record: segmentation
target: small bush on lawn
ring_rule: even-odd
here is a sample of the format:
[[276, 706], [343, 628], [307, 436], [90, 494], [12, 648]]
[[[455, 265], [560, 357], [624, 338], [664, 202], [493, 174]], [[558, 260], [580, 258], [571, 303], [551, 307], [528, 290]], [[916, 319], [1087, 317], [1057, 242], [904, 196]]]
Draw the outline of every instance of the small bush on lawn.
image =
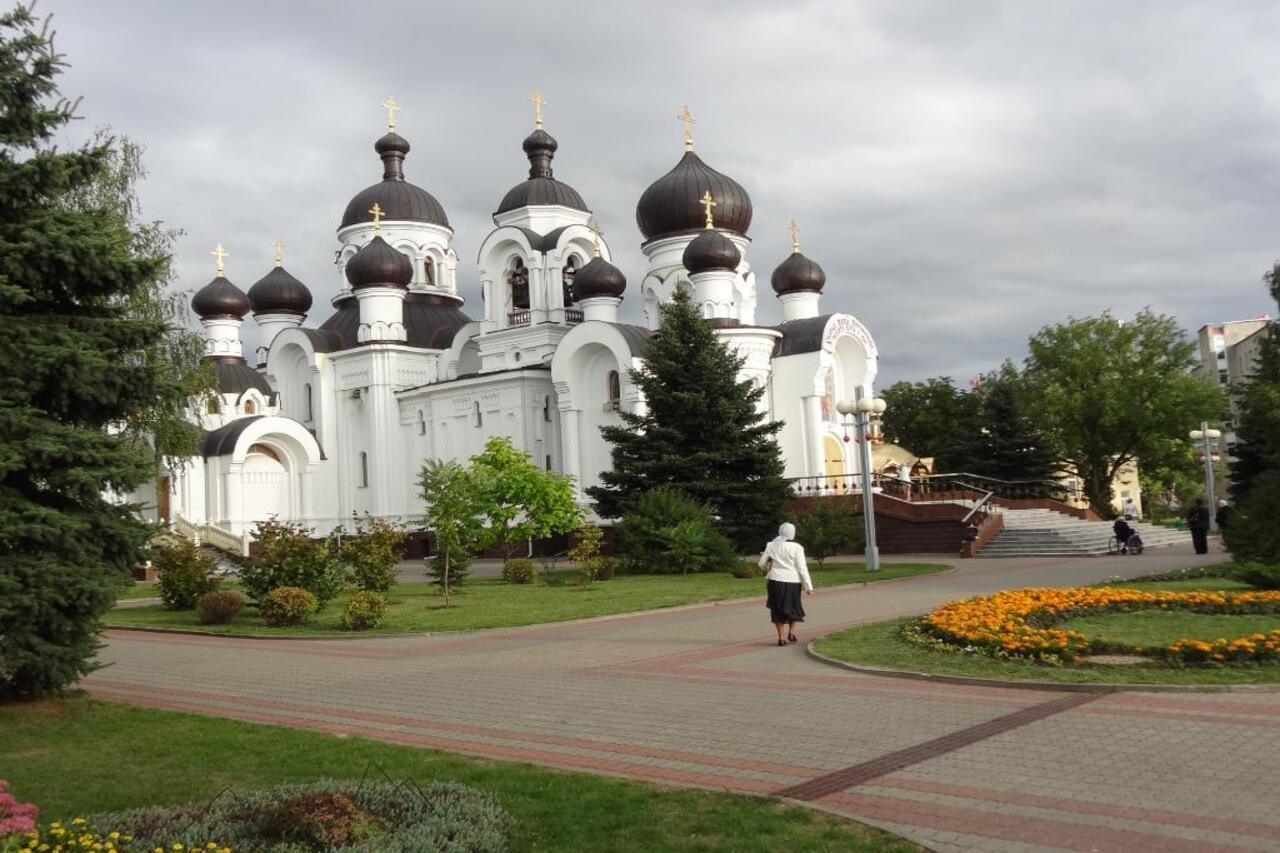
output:
[[1251, 562], [1236, 567], [1235, 578], [1258, 589], [1273, 590], [1280, 589], [1280, 565]]
[[261, 600], [259, 608], [264, 621], [269, 627], [286, 627], [306, 624], [317, 611], [319, 606], [316, 597], [307, 590], [295, 587], [281, 587], [268, 592]]
[[422, 786], [384, 782], [341, 782], [328, 780], [310, 784], [283, 786], [181, 806], [144, 808], [90, 817], [86, 829], [105, 836], [111, 831], [134, 837], [130, 850], [204, 850], [212, 841], [218, 849], [293, 852], [313, 850], [362, 850], [395, 853], [441, 850], [480, 852], [506, 850], [513, 820], [490, 794], [457, 784], [437, 783]]
[[387, 599], [378, 593], [369, 591], [359, 591], [352, 595], [345, 608], [341, 622], [342, 626], [345, 630], [360, 631], [369, 630], [377, 627], [381, 624], [388, 607]]
[[598, 525], [586, 524], [578, 529], [575, 535], [575, 544], [569, 552], [569, 560], [581, 571], [583, 582], [588, 585], [600, 577], [605, 559], [601, 553], [604, 535], [602, 530]]
[[395, 582], [395, 567], [403, 557], [408, 531], [401, 527], [381, 519], [374, 519], [367, 512], [365, 518], [358, 521], [356, 533], [342, 538], [340, 551], [342, 559], [350, 570], [351, 581], [358, 589], [382, 592], [388, 591]]
[[152, 563], [156, 573], [157, 585], [160, 597], [167, 608], [176, 610], [193, 608], [200, 597], [217, 589], [218, 584], [213, 575], [217, 567], [216, 558], [186, 538], [176, 538], [153, 545]]
[[743, 579], [759, 577], [763, 574], [755, 563], [747, 561], [739, 561], [730, 571], [734, 577]]
[[210, 625], [230, 624], [236, 619], [243, 607], [245, 602], [244, 596], [237, 591], [215, 591], [203, 595], [196, 601], [196, 610], [198, 619], [201, 624]]
[[674, 488], [664, 487], [646, 492], [637, 499], [633, 508], [618, 525], [618, 546], [628, 572], [643, 573], [660, 573], [729, 570], [737, 561], [730, 542], [716, 527], [710, 509]]
[[297, 524], [280, 522], [275, 519], [258, 524], [254, 535], [256, 550], [250, 557], [241, 559], [241, 583], [252, 600], [261, 601], [272, 590], [283, 587], [294, 587], [308, 590], [321, 605], [335, 597], [343, 588], [345, 581], [343, 565], [330, 539], [312, 540], [309, 529]]
[[537, 577], [536, 568], [531, 560], [524, 558], [514, 558], [506, 561], [502, 571], [502, 578], [504, 582], [515, 584], [529, 584], [534, 582]]
[[616, 559], [608, 556], [602, 556], [600, 560], [596, 579], [602, 581], [611, 580], [616, 576], [618, 563]]
[[861, 518], [853, 514], [848, 503], [843, 500], [818, 498], [807, 509], [797, 514], [794, 520], [798, 540], [803, 542], [807, 555], [816, 561], [818, 569], [823, 569], [826, 558], [837, 554], [861, 549], [866, 543]]

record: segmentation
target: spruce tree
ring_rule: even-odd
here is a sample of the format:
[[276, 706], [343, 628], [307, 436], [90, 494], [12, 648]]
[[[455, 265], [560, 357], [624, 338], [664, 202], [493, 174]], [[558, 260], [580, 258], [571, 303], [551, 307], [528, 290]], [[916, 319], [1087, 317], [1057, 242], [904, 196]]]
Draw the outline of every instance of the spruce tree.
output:
[[[1250, 380], [1237, 395], [1238, 413], [1235, 431], [1237, 438], [1231, 470], [1231, 496], [1237, 502], [1244, 499], [1263, 475], [1280, 471], [1280, 338], [1274, 322], [1259, 333], [1264, 336]], [[1280, 261], [1262, 278], [1280, 309]]]
[[740, 551], [758, 550], [775, 531], [791, 489], [782, 476], [783, 464], [775, 436], [782, 422], [766, 420], [757, 408], [765, 389], [737, 376], [742, 363], [716, 335], [710, 325], [698, 315], [687, 294], [678, 290], [673, 301], [663, 307], [660, 327], [648, 341], [642, 354], [643, 368], [630, 374], [645, 396], [646, 414], [620, 413], [624, 425], [604, 427], [601, 434], [613, 445], [613, 470], [601, 474], [603, 485], [587, 490], [602, 517], [617, 518], [625, 514], [643, 492], [662, 486], [672, 486], [712, 508], [722, 529]]
[[977, 418], [955, 441], [953, 453], [959, 463], [959, 470], [1007, 481], [1046, 480], [1052, 477], [1056, 468], [1055, 460], [1046, 438], [1036, 426], [1027, 411], [1020, 388], [1020, 377], [1015, 367], [1007, 361], [998, 371], [985, 375], [978, 386], [968, 393], [976, 403]]
[[118, 499], [157, 475], [156, 450], [181, 455], [193, 434], [178, 424], [196, 373], [193, 363], [172, 360], [190, 349], [186, 334], [173, 326], [171, 305], [161, 295], [170, 264], [145, 231], [132, 230], [130, 186], [105, 191], [119, 175], [120, 151], [108, 140], [63, 152], [52, 146], [51, 138], [72, 120], [75, 105], [60, 97], [55, 79], [64, 66], [48, 31], [25, 6], [0, 16], [0, 363], [5, 365], [0, 377], [0, 698], [37, 696], [59, 690], [92, 669], [101, 616], [112, 606], [119, 583], [141, 562], [151, 528]]

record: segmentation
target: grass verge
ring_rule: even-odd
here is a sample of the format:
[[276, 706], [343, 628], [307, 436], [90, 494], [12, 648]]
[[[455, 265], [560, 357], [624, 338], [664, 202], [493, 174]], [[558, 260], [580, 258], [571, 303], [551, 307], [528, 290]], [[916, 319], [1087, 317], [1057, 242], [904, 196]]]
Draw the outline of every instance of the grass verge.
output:
[[[582, 587], [574, 586], [569, 578], [577, 573], [565, 572], [567, 584], [553, 587], [542, 583], [515, 585], [489, 578], [468, 580], [447, 610], [436, 586], [426, 583], [400, 583], [387, 594], [390, 604], [385, 621], [373, 634], [386, 635], [506, 627], [546, 623], [723, 600], [764, 596], [763, 578], [736, 578], [727, 573], [680, 575], [628, 575]], [[159, 605], [114, 610], [105, 617], [108, 626], [166, 628], [232, 634], [245, 633], [302, 636], [341, 633], [340, 620], [348, 595], [341, 595], [321, 610], [309, 625], [290, 628], [267, 628], [254, 608], [249, 607], [233, 625], [199, 626], [193, 611], [171, 611]], [[885, 580], [939, 572], [949, 567], [937, 564], [884, 564], [879, 572], [867, 574], [862, 563], [830, 563], [823, 569], [810, 572], [816, 588]]]
[[[939, 651], [918, 646], [903, 640], [900, 630], [913, 619], [899, 619], [865, 625], [826, 636], [816, 641], [815, 650], [826, 656], [851, 663], [934, 674], [1019, 681], [1037, 681], [1057, 683], [1223, 685], [1266, 683], [1280, 683], [1280, 666], [1200, 668], [1178, 668], [1159, 666], [1094, 666], [1079, 668], [1056, 667], [1030, 662], [1002, 660], [981, 655]], [[1195, 580], [1125, 583], [1112, 585], [1148, 589], [1247, 589], [1247, 585], [1225, 578], [1210, 578], [1201, 583]], [[1141, 611], [1133, 614], [1109, 614], [1079, 618], [1072, 621], [1105, 620], [1099, 632], [1114, 639], [1122, 639], [1118, 622], [1111, 624], [1112, 617], [1182, 615], [1191, 620], [1216, 618], [1191, 614], [1166, 614]], [[1126, 630], [1155, 632], [1172, 630], [1167, 622], [1140, 622]], [[1256, 617], [1225, 616], [1221, 619], [1243, 619], [1228, 637], [1241, 636], [1255, 630], [1248, 622]], [[1184, 627], [1198, 633], [1199, 629], [1189, 620]], [[1208, 638], [1215, 639], [1223, 634], [1218, 627]]]
[[915, 851], [921, 848], [879, 830], [824, 814], [753, 797], [671, 789], [595, 776], [466, 758], [435, 751], [354, 738], [78, 699], [0, 706], [0, 764], [16, 798], [40, 805], [42, 822], [125, 808], [209, 800], [225, 788], [240, 790], [323, 778], [358, 779], [373, 764], [397, 780], [459, 782], [492, 792], [518, 821], [512, 850], [711, 851]]

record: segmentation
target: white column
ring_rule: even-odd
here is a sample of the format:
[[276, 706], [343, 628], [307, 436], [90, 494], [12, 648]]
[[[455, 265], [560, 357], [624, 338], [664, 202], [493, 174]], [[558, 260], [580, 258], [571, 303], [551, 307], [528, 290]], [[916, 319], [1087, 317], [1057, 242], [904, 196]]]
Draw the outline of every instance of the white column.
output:
[[799, 292], [782, 294], [779, 298], [782, 308], [784, 322], [819, 316], [819, 306], [820, 294], [812, 291]]
[[408, 292], [398, 287], [365, 287], [356, 292], [359, 305], [360, 321], [357, 333], [358, 342], [362, 343], [371, 341], [402, 342], [406, 340], [406, 332], [403, 320], [403, 304]]
[[821, 395], [811, 395], [804, 398], [804, 438], [807, 476], [819, 476], [823, 475], [822, 432]]
[[560, 408], [560, 415], [564, 473], [574, 479], [575, 496], [580, 502], [584, 499], [582, 481], [582, 465], [579, 442], [580, 420], [581, 410]]
[[243, 349], [241, 337], [242, 320], [232, 317], [215, 317], [201, 319], [201, 323], [206, 332], [206, 338], [204, 352], [205, 356], [222, 356], [243, 357]]
[[243, 502], [242, 463], [234, 463], [229, 465], [224, 478], [224, 495], [227, 525], [231, 531], [241, 535], [244, 531]]
[[618, 309], [621, 299], [613, 297], [606, 297], [600, 296], [580, 300], [578, 304], [583, 309], [583, 319], [589, 321], [596, 320], [611, 323], [617, 323]]

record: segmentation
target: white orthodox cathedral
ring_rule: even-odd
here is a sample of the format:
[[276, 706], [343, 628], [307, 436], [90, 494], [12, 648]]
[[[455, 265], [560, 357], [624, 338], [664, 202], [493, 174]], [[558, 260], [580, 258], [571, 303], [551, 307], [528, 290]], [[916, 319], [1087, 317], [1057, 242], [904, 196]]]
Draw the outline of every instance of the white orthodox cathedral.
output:
[[[643, 412], [645, 401], [629, 376], [660, 317], [659, 306], [684, 289], [717, 333], [744, 360], [741, 375], [765, 387], [763, 413], [784, 423], [779, 439], [788, 477], [854, 473], [858, 465], [834, 402], [869, 394], [878, 367], [874, 340], [856, 316], [819, 310], [826, 274], [795, 245], [769, 279], [785, 320], [775, 327], [756, 324], [757, 277], [748, 258], [752, 205], [746, 190], [695, 154], [686, 110], [685, 152], [676, 165], [645, 190], [635, 209], [647, 265], [630, 291], [580, 192], [552, 175], [557, 141], [543, 129], [539, 110], [535, 131], [523, 141], [529, 176], [503, 195], [477, 257], [482, 300], [475, 317], [466, 311], [456, 283], [458, 260], [446, 211], [432, 194], [407, 180], [404, 166], [411, 144], [394, 131], [394, 102], [388, 101], [390, 130], [373, 145], [382, 163], [382, 178], [349, 200], [337, 229], [339, 290], [328, 318], [315, 325], [312, 292], [279, 263], [245, 292], [225, 277], [219, 246], [217, 276], [191, 299], [206, 333], [206, 356], [216, 371], [219, 396], [191, 411], [205, 430], [201, 454], [157, 480], [154, 494], [138, 495], [162, 521], [210, 536], [242, 537], [268, 517], [302, 522], [324, 533], [360, 514], [410, 521], [423, 513], [417, 480], [424, 459], [468, 460], [493, 436], [506, 436], [541, 465], [573, 477], [580, 497], [612, 463], [600, 427], [620, 422], [619, 411]], [[619, 304], [632, 293], [643, 305], [644, 326], [618, 322]], [[245, 354], [240, 330], [248, 313], [257, 325], [258, 350]]]

